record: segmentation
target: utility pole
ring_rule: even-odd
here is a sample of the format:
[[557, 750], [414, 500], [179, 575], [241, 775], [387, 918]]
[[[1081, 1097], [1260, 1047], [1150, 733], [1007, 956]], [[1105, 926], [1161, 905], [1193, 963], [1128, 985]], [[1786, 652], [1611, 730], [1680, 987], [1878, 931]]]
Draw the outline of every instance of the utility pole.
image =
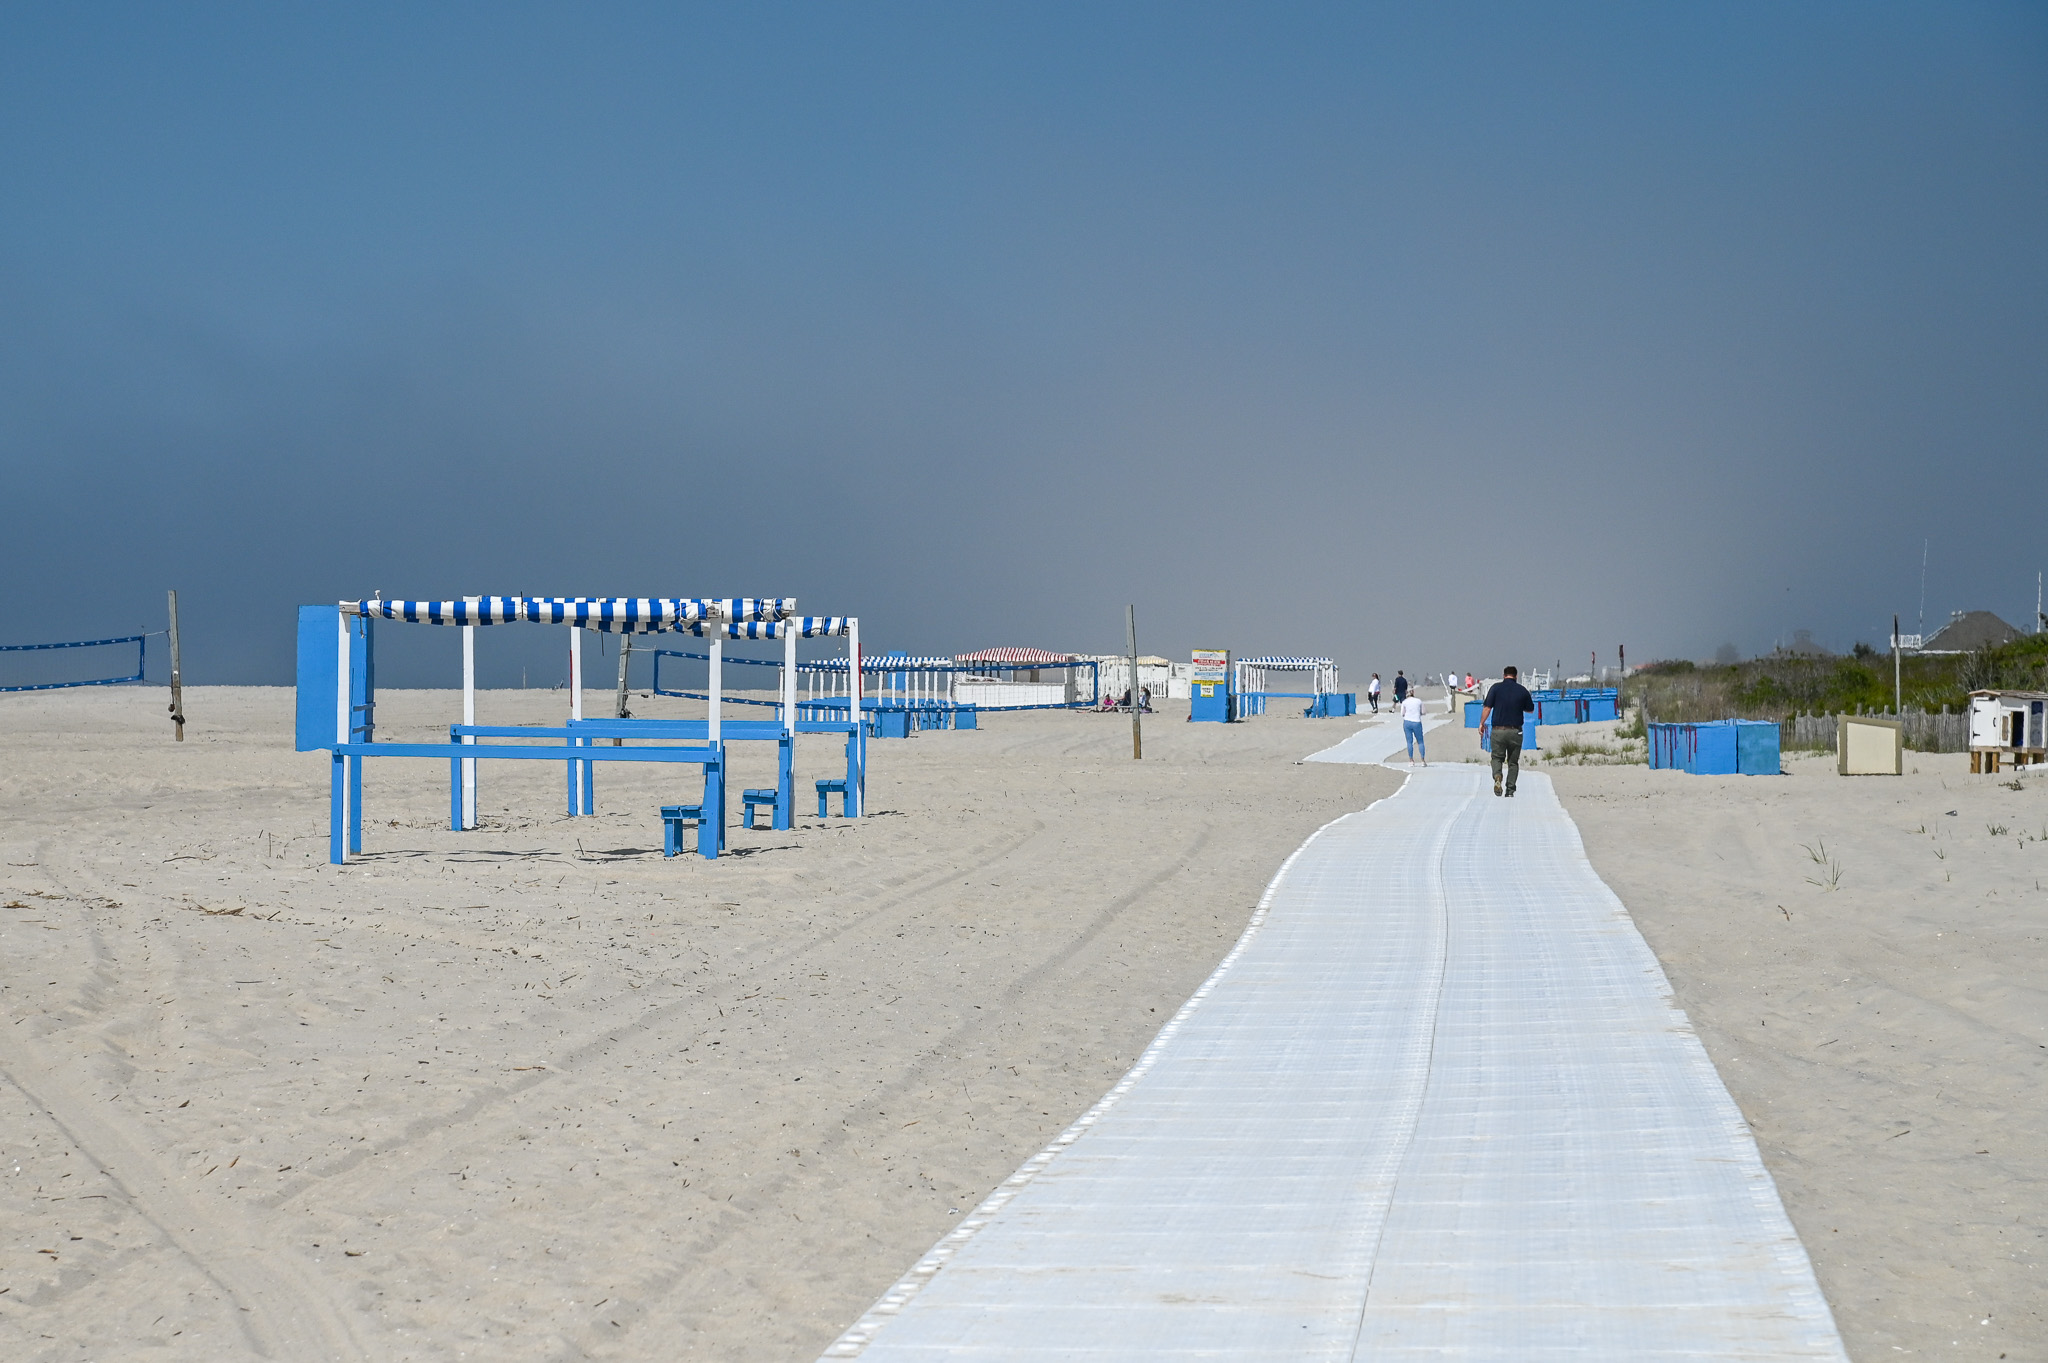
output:
[[170, 703], [168, 708], [174, 726], [176, 741], [182, 742], [185, 717], [182, 711], [182, 681], [180, 640], [176, 590], [168, 590], [168, 636], [170, 655]]
[[1925, 639], [1924, 619], [1925, 611], [1925, 592], [1927, 572], [1929, 539], [1923, 538], [1923, 559], [1920, 589], [1919, 616], [1916, 625], [1916, 631]]
[[1138, 658], [1135, 628], [1135, 604], [1127, 605], [1127, 639], [1130, 667], [1130, 685], [1128, 694], [1133, 724], [1133, 760], [1142, 760], [1141, 707], [1138, 680]]
[[1899, 618], [1895, 613], [1892, 640], [1895, 669], [1895, 696], [1894, 717], [1902, 720], [1901, 645], [1899, 634]]
[[[625, 631], [621, 636], [617, 681], [615, 717], [619, 719], [630, 718], [628, 707], [628, 671], [633, 635]], [[623, 738], [615, 738], [614, 747], [623, 747]]]

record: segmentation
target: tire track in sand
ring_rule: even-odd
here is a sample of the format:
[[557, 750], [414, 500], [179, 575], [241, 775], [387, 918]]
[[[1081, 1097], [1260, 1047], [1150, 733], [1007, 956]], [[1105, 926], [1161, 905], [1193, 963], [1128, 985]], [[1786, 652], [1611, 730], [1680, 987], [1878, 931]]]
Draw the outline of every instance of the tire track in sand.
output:
[[182, 1179], [150, 1152], [147, 1140], [111, 1112], [110, 1105], [79, 1094], [63, 1076], [64, 1065], [39, 1042], [17, 1036], [0, 1060], [0, 1070], [116, 1185], [130, 1207], [186, 1257], [238, 1307], [232, 1314], [255, 1353], [295, 1363], [348, 1363], [369, 1358], [352, 1312], [332, 1298], [327, 1283], [296, 1254], [281, 1249], [235, 1208], [185, 1188]]
[[[547, 1068], [477, 1091], [453, 1110], [411, 1122], [392, 1140], [350, 1151], [325, 1169], [310, 1173], [258, 1201], [271, 1209], [361, 1199], [444, 1157], [450, 1146], [482, 1138], [490, 1123], [514, 1121], [514, 1115], [502, 1110], [534, 1089], [564, 1079], [588, 1077], [579, 1072], [582, 1065], [623, 1045], [654, 1043], [661, 1025], [707, 1006], [705, 994], [647, 1007], [622, 1023], [605, 1028], [548, 1057]], [[752, 964], [723, 988], [742, 993], [747, 984], [885, 916], [902, 912], [918, 900], [949, 885], [956, 877], [1004, 861], [1045, 833], [1044, 823], [1035, 820], [1028, 830], [975, 848], [976, 860], [878, 886], [866, 898], [888, 895], [886, 900], [858, 916]]]

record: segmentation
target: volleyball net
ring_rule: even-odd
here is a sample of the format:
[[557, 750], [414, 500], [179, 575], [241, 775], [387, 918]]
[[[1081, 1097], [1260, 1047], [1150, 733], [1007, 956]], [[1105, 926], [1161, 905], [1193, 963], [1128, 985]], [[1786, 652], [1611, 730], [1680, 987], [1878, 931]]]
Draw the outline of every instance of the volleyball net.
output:
[[[102, 639], [30, 644], [0, 645], [0, 693], [40, 691], [144, 682], [147, 633]], [[117, 671], [119, 675], [97, 675], [80, 677], [79, 673]], [[132, 646], [134, 650], [131, 670], [127, 649]]]

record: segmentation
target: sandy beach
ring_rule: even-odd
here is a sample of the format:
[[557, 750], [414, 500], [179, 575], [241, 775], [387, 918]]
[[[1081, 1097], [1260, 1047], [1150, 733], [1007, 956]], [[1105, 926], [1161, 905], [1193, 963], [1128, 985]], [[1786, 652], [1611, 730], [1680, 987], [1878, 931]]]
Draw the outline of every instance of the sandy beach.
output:
[[1599, 873], [1628, 905], [1756, 1136], [1854, 1357], [2048, 1358], [2048, 928], [2048, 777], [1969, 776], [1967, 754], [1908, 753], [1904, 777], [1839, 777], [1833, 754], [1787, 754], [1784, 778], [1702, 777], [1635, 767], [1547, 767]]
[[[1227, 728], [1156, 717], [1134, 764], [1125, 719], [1079, 714], [990, 715], [983, 730], [873, 744], [869, 819], [820, 821], [803, 800], [790, 833], [734, 831], [731, 857], [662, 859], [653, 806], [676, 795], [657, 771], [600, 769], [597, 817], [565, 818], [559, 767], [502, 763], [486, 771], [481, 831], [448, 832], [445, 767], [426, 760], [371, 764], [365, 854], [345, 870], [325, 865], [325, 755], [290, 752], [290, 692], [251, 688], [188, 692], [189, 742], [170, 743], [157, 690], [11, 697], [0, 747], [4, 1051], [0, 1344], [9, 1358], [811, 1358], [974, 1204], [1107, 1089], [1235, 940], [1271, 874], [1310, 831], [1397, 788], [1398, 771], [1298, 762], [1356, 727], [1278, 715]], [[1632, 911], [1755, 1133], [1855, 1356], [2047, 1357], [2039, 1280], [2043, 1225], [2047, 802], [2039, 782], [1967, 777], [1965, 758], [1916, 755], [1901, 780], [1836, 778], [1830, 757], [1791, 757], [1785, 779], [1716, 778], [1545, 762], [1598, 870]], [[447, 692], [384, 695], [382, 737], [426, 737], [453, 717]], [[487, 692], [484, 722], [554, 721], [562, 695]], [[838, 760], [822, 738], [799, 752], [800, 785]], [[736, 781], [765, 781], [769, 750], [740, 747]], [[1432, 734], [1437, 759], [1472, 756], [1467, 732]]]
[[[0, 1280], [0, 1348], [10, 1358], [811, 1358], [978, 1199], [1102, 1095], [1231, 945], [1278, 863], [1320, 824], [1393, 791], [1401, 778], [1379, 769], [1294, 765], [1336, 725], [1281, 718], [1227, 728], [1152, 720], [1137, 764], [1124, 718], [1065, 713], [989, 716], [984, 729], [873, 745], [868, 819], [818, 821], [801, 800], [793, 832], [733, 832], [731, 857], [662, 859], [654, 806], [678, 797], [657, 772], [600, 770], [597, 817], [569, 820], [556, 764], [492, 764], [484, 776], [481, 831], [448, 832], [445, 767], [429, 760], [370, 764], [365, 855], [342, 871], [326, 865], [326, 756], [291, 752], [288, 690], [188, 691], [189, 742], [169, 743], [156, 690], [13, 698], [0, 753], [7, 1049], [0, 1131], [9, 1174]], [[389, 692], [380, 699], [383, 738], [426, 737], [454, 716], [450, 694]], [[486, 693], [484, 722], [557, 721], [562, 695]], [[837, 740], [804, 740], [799, 781], [835, 770]], [[772, 780], [772, 748], [739, 745], [736, 781]]]

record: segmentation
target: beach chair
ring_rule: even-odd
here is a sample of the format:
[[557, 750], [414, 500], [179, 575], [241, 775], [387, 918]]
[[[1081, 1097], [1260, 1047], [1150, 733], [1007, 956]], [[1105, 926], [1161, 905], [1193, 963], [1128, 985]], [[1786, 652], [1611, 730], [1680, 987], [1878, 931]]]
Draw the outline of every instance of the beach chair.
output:
[[683, 849], [683, 831], [685, 823], [693, 823], [701, 827], [703, 823], [703, 806], [699, 804], [661, 807], [660, 812], [664, 830], [664, 857], [673, 857], [680, 854]]
[[778, 810], [780, 802], [780, 793], [776, 788], [743, 789], [743, 826], [748, 829], [755, 828], [755, 814], [757, 807], [766, 807], [770, 812], [771, 824], [775, 822], [774, 815]]

